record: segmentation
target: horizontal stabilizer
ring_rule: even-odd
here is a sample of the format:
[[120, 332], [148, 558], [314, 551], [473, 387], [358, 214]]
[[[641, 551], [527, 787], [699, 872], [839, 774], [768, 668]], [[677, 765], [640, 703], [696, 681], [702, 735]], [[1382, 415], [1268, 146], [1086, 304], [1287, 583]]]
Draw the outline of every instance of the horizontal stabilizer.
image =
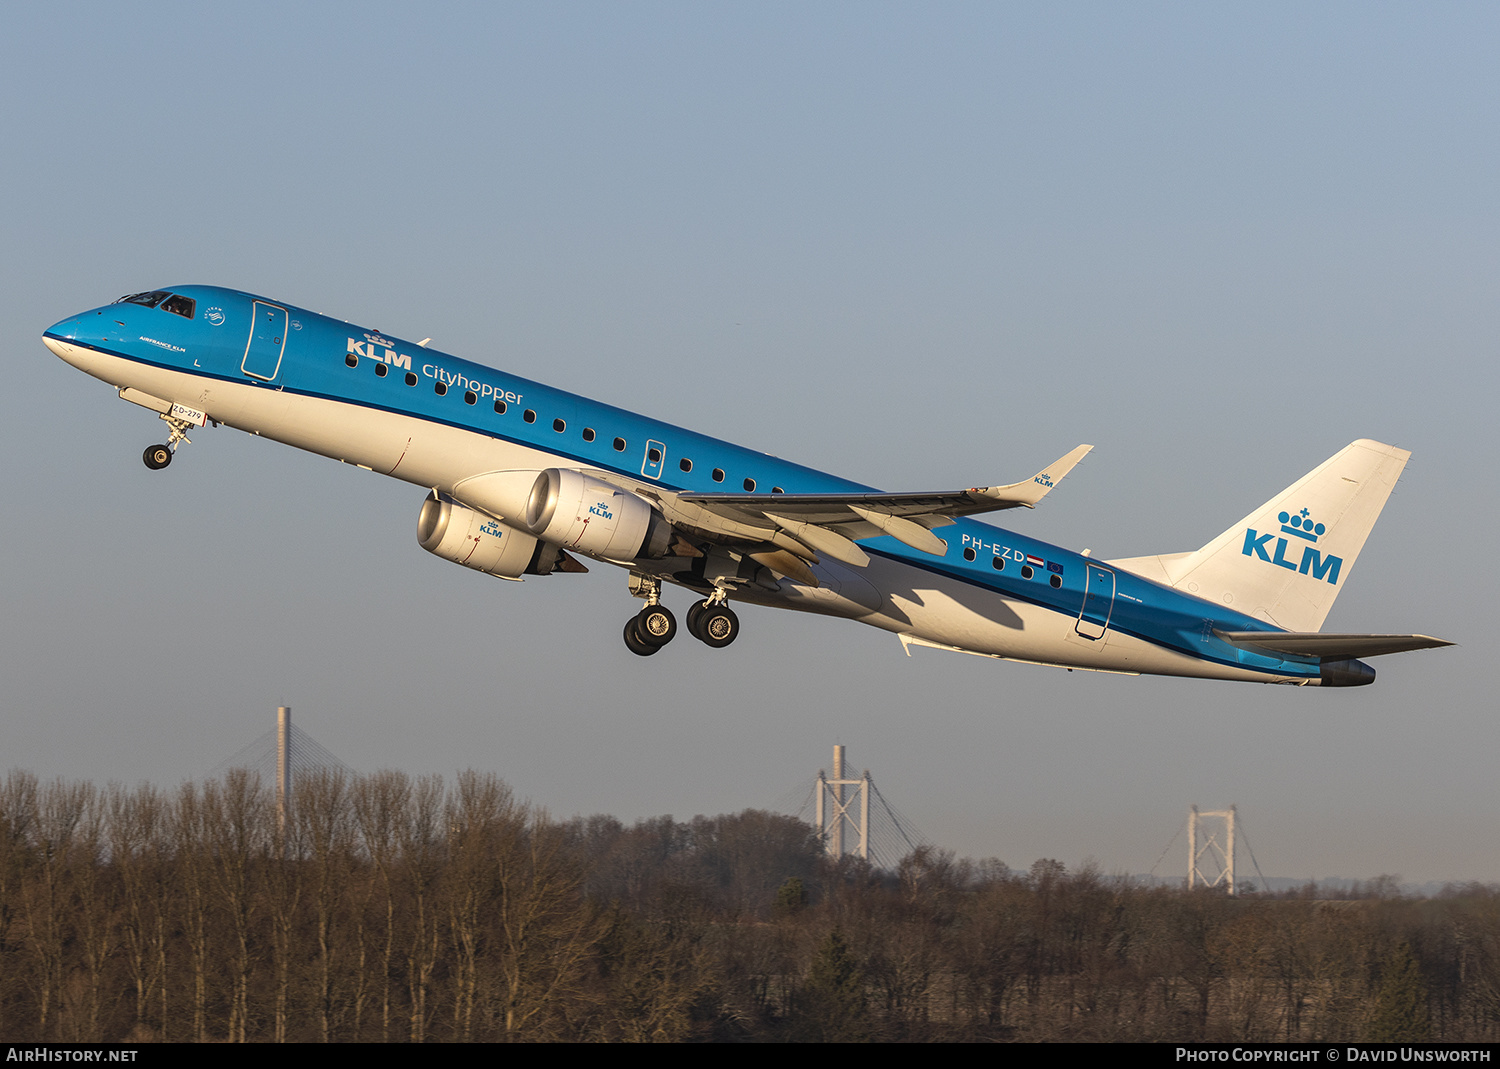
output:
[[1314, 656], [1325, 662], [1368, 657], [1415, 650], [1451, 646], [1452, 642], [1424, 635], [1405, 635], [1222, 631], [1216, 629], [1213, 635], [1233, 645], [1258, 652], [1299, 656]]

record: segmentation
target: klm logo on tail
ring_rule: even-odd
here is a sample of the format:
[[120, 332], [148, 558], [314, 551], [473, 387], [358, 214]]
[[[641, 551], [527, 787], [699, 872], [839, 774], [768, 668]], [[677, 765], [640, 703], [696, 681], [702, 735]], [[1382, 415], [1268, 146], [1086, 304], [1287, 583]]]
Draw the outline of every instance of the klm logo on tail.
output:
[[[1261, 534], [1253, 528], [1247, 528], [1242, 552], [1246, 556], [1256, 556], [1261, 560], [1320, 580], [1325, 579], [1331, 585], [1337, 584], [1343, 562], [1342, 558], [1331, 554], [1325, 557], [1314, 546], [1326, 530], [1325, 525], [1312, 520], [1307, 508], [1296, 514], [1281, 512], [1278, 517], [1281, 532], [1285, 537], [1278, 537], [1274, 532]], [[1297, 544], [1289, 541], [1288, 537], [1313, 544], [1304, 546], [1300, 562], [1287, 559], [1288, 547]], [[1272, 538], [1276, 539], [1274, 554], [1268, 552], [1267, 547]]]

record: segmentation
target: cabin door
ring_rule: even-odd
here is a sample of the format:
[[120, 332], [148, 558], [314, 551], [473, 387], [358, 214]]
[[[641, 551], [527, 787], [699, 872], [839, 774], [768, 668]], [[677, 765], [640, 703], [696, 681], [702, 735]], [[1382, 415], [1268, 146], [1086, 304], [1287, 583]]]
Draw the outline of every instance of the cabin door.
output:
[[1086, 584], [1081, 612], [1075, 627], [1076, 634], [1086, 639], [1097, 640], [1104, 637], [1111, 616], [1115, 592], [1115, 572], [1090, 562], [1087, 566]]
[[242, 371], [250, 377], [269, 382], [276, 378], [284, 351], [288, 322], [288, 313], [284, 308], [256, 300], [252, 308], [253, 315], [250, 333], [242, 365]]

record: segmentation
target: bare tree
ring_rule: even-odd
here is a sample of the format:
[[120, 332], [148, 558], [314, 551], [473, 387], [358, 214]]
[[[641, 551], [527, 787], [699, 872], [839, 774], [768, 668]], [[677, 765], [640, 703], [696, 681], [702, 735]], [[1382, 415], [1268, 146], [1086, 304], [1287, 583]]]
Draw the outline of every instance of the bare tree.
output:
[[333, 1039], [335, 998], [335, 964], [341, 941], [336, 927], [342, 915], [352, 871], [351, 859], [354, 824], [348, 785], [342, 772], [323, 771], [299, 779], [293, 815], [308, 851], [314, 883], [311, 895], [315, 916], [318, 957], [316, 1000], [320, 1041], [327, 1043]]
[[418, 779], [408, 799], [408, 806], [398, 823], [398, 836], [402, 856], [401, 868], [412, 921], [406, 954], [409, 995], [409, 1037], [412, 1042], [424, 1042], [427, 1037], [429, 993], [438, 953], [438, 910], [433, 898], [443, 859], [443, 785], [440, 777], [429, 776]]
[[256, 877], [264, 868], [275, 833], [275, 815], [273, 801], [255, 773], [232, 769], [221, 783], [209, 782], [203, 791], [204, 828], [212, 855], [210, 866], [222, 911], [228, 919], [232, 940], [232, 975], [227, 1037], [230, 1042], [244, 1042], [248, 1040], [249, 994], [253, 967], [251, 929], [257, 905], [261, 903]]
[[[124, 899], [122, 933], [129, 976], [134, 993], [134, 1019], [130, 1036], [138, 1040], [161, 1036], [167, 1018], [168, 914], [171, 892], [170, 863], [170, 817], [167, 804], [157, 789], [144, 783], [131, 792], [115, 784], [108, 793], [109, 848], [112, 861], [120, 876]], [[160, 1010], [159, 1027], [152, 1030], [148, 1019], [153, 1004]]]

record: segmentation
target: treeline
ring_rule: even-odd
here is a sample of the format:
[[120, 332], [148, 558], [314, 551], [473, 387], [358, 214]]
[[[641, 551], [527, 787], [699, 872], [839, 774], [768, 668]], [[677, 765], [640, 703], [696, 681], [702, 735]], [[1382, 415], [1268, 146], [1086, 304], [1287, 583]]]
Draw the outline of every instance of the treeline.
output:
[[467, 772], [451, 783], [389, 772], [363, 777], [304, 777], [285, 815], [256, 777], [241, 774], [172, 791], [37, 780], [21, 772], [0, 781], [0, 1034], [10, 1041], [423, 1041], [1094, 1040], [1350, 1041], [1367, 1039], [1493, 1041], [1500, 1037], [1500, 891], [1472, 885], [1432, 899], [1404, 899], [1386, 882], [1362, 897], [1326, 902], [1308, 895], [1240, 896], [1150, 888], [1042, 859], [1025, 872], [923, 849], [888, 873], [825, 857], [814, 829], [790, 817], [757, 811], [679, 822], [666, 817], [626, 826], [608, 816], [557, 822], [519, 800], [494, 776]]

